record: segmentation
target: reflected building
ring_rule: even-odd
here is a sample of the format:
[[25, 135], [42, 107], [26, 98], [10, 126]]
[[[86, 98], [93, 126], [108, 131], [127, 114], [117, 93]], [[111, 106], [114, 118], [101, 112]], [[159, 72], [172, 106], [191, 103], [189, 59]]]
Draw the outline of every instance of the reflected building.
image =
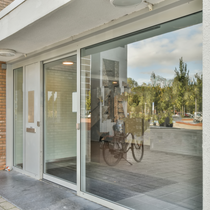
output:
[[[89, 122], [91, 126], [91, 139], [87, 145], [88, 151], [92, 150], [91, 156], [92, 156], [91, 160], [93, 161], [100, 162], [101, 157], [100, 152], [100, 142], [99, 142], [101, 133], [107, 132], [111, 135], [114, 135], [113, 127], [116, 123], [117, 120], [124, 118], [127, 114], [127, 102], [121, 100], [119, 96], [127, 91], [127, 46], [119, 47], [113, 50], [110, 50], [91, 55], [90, 63], [91, 69], [90, 73], [91, 75], [91, 122]], [[87, 62], [86, 60], [82, 60], [82, 72], [85, 71], [87, 67], [83, 62]], [[81, 101], [82, 104], [86, 102]], [[84, 94], [84, 91], [81, 93]]]
[[[81, 86], [81, 94], [82, 92], [81, 103], [84, 104], [85, 104], [85, 100], [88, 96], [89, 98], [89, 93], [91, 90], [91, 57], [90, 55], [81, 58], [82, 62], [81, 63], [81, 81], [84, 82], [84, 85]], [[85, 111], [84, 107], [83, 109], [82, 107], [81, 112], [83, 116], [88, 115], [90, 110]]]

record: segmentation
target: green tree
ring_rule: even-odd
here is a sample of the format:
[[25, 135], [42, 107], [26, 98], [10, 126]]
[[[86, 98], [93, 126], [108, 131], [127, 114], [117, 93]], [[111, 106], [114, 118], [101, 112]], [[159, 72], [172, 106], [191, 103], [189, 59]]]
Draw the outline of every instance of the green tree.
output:
[[194, 88], [195, 94], [195, 100], [197, 104], [196, 103], [197, 109], [196, 111], [201, 111], [202, 113], [202, 91], [203, 79], [203, 75], [196, 74], [195, 77], [196, 80], [195, 85], [195, 90]]
[[179, 61], [179, 69], [175, 68], [175, 76], [173, 84], [173, 90], [174, 102], [177, 109], [183, 114], [183, 111], [187, 101], [186, 100], [185, 93], [187, 92], [189, 81], [189, 71], [187, 68], [187, 64], [183, 62], [183, 58], [182, 57]]
[[130, 88], [132, 89], [136, 87], [138, 87], [138, 83], [133, 79], [131, 78], [127, 78], [127, 82]]
[[135, 117], [144, 117], [142, 116], [149, 118], [149, 116], [151, 113], [151, 109], [152, 105], [153, 95], [152, 86], [144, 83], [141, 86], [133, 87], [132, 91], [128, 96], [128, 112], [132, 112], [132, 116]]

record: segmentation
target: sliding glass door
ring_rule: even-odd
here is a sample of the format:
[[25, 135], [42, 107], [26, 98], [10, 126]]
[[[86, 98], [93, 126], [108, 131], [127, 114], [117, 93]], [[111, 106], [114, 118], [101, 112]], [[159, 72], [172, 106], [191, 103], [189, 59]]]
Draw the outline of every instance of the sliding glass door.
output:
[[202, 13], [197, 13], [192, 15], [168, 22], [115, 39], [81, 49], [81, 191], [87, 196], [93, 196], [107, 200], [122, 207], [134, 209], [152, 209], [156, 210], [169, 209], [179, 210], [202, 209], [202, 81]]
[[76, 116], [77, 114], [74, 105], [76, 101], [73, 99], [75, 95], [77, 86], [77, 74], [76, 55], [62, 59], [45, 64], [44, 65], [44, 173], [53, 177], [70, 182], [75, 183], [77, 182], [76, 177], [76, 141], [77, 137], [76, 132]]

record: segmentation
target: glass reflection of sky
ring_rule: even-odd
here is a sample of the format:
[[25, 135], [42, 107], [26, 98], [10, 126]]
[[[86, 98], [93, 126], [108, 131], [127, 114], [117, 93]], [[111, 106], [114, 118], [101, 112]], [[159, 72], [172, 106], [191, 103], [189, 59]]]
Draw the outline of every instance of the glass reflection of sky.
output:
[[144, 82], [149, 84], [152, 71], [157, 75], [161, 76], [167, 79], [173, 79], [174, 75], [174, 69], [177, 68], [178, 69], [179, 64], [179, 60], [182, 56], [184, 61], [188, 66], [188, 70], [190, 70], [190, 77], [192, 78], [197, 73], [202, 73], [202, 24], [198, 24], [193, 26], [176, 31], [165, 34], [141, 41], [133, 43], [128, 45], [128, 77], [135, 79], [140, 86]]

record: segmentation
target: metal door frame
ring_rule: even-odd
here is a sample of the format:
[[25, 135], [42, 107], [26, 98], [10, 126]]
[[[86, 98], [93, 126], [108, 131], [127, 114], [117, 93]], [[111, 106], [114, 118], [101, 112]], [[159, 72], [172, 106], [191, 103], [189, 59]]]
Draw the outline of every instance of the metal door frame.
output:
[[[43, 69], [44, 64], [50, 63], [50, 62], [59, 60], [60, 59], [65, 58], [67, 57], [76, 55], [78, 61], [78, 56], [75, 50], [74, 52], [70, 53], [60, 56], [41, 62], [42, 66], [42, 72], [41, 70], [42, 80], [41, 79], [42, 87], [42, 104], [43, 110], [41, 111], [42, 115], [42, 131], [43, 129], [42, 136], [42, 146], [43, 150], [42, 161], [41, 168], [42, 166], [42, 178], [52, 182], [60, 185], [71, 189], [76, 191], [77, 189], [77, 184], [79, 181], [77, 178], [77, 183], [70, 182], [52, 175], [46, 174], [44, 172], [44, 135], [44, 98], [44, 84], [45, 86], [44, 79], [44, 67]], [[77, 66], [77, 75], [78, 73], [78, 64]], [[78, 91], [78, 83], [77, 84], [77, 93]], [[77, 137], [77, 145], [78, 143], [78, 136]], [[78, 159], [78, 152], [76, 158]], [[78, 111], [77, 113], [77, 119], [78, 117]], [[75, 126], [76, 128], [76, 124], [75, 122]], [[76, 173], [76, 177], [78, 177], [77, 175]], [[77, 162], [76, 162], [77, 164], [79, 163]], [[78, 171], [75, 172], [78, 173]], [[78, 80], [76, 81], [78, 82]], [[78, 134], [78, 132], [76, 133]], [[78, 78], [78, 75], [77, 76]]]

